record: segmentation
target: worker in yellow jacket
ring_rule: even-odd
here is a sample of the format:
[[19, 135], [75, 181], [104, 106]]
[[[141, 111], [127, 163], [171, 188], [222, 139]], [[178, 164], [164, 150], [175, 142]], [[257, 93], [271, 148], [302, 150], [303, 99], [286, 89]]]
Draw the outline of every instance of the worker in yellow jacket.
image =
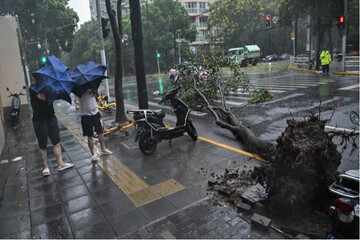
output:
[[322, 51], [320, 56], [322, 68], [323, 75], [325, 76], [325, 73], [328, 77], [329, 73], [329, 65], [331, 61], [331, 57], [329, 51], [325, 48], [323, 48], [323, 51]]

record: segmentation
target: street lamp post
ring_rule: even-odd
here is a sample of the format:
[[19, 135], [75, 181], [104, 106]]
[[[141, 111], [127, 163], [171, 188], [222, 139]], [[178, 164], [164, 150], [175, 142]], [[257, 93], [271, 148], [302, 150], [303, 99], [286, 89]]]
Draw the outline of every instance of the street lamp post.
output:
[[[23, 60], [24, 70], [25, 82], [28, 86], [29, 88], [31, 84], [30, 81], [29, 70], [26, 58], [26, 56], [23, 45], [21, 45], [22, 47], [22, 52], [21, 50], [23, 57], [22, 55]], [[19, 39], [21, 43], [23, 42], [21, 30], [20, 25], [19, 19], [17, 15], [15, 17], [16, 19], [18, 31]]]

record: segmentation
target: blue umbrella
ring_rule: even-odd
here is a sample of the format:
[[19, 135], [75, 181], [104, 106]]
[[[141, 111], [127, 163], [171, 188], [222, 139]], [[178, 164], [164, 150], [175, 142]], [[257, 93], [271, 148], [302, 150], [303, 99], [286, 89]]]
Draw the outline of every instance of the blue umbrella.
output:
[[75, 86], [72, 91], [75, 94], [79, 97], [81, 97], [84, 92], [89, 89], [95, 89], [97, 90], [102, 80], [106, 78], [105, 73], [107, 69], [104, 65], [97, 64], [92, 61], [90, 61], [85, 64], [79, 65], [70, 73], [70, 75], [75, 82]]
[[50, 105], [57, 99], [62, 99], [68, 101], [70, 104], [71, 102], [70, 94], [75, 84], [74, 80], [70, 76], [68, 71], [68, 67], [62, 63], [59, 59], [54, 56], [48, 56], [45, 65], [41, 68], [34, 72], [32, 74], [36, 80], [36, 84], [31, 88], [37, 93], [41, 92], [45, 94], [48, 104]]

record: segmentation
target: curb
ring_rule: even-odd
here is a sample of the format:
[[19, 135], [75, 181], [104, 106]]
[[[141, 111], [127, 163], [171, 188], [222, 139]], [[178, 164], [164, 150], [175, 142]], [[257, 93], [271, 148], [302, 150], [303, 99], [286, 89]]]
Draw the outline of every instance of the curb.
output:
[[[360, 76], [360, 74], [359, 73], [343, 72], [332, 72], [332, 74], [346, 76]], [[297, 67], [289, 66], [290, 69], [298, 70], [299, 71], [310, 72], [315, 74], [322, 73], [315, 70], [311, 70], [299, 68]]]
[[315, 70], [311, 70], [299, 68], [297, 67], [289, 66], [290, 69], [298, 70], [299, 71], [310, 72], [315, 74], [319, 73]]
[[340, 75], [355, 76], [360, 76], [360, 74], [358, 73], [343, 72], [334, 72], [332, 73], [336, 75]]

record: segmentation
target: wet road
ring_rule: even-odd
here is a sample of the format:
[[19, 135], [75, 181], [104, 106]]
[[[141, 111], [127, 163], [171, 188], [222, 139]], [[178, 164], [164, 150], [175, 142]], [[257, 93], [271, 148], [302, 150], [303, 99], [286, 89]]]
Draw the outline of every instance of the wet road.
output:
[[[333, 75], [329, 77], [324, 77], [319, 74], [299, 72], [294, 70], [286, 69], [267, 69], [246, 73], [251, 80], [252, 85], [256, 88], [265, 87], [274, 94], [273, 100], [265, 103], [257, 104], [247, 104], [250, 97], [249, 93], [242, 93], [240, 88], [235, 92], [231, 92], [226, 99], [226, 103], [239, 118], [254, 131], [255, 135], [268, 140], [275, 142], [277, 138], [286, 127], [286, 119], [290, 118], [301, 119], [310, 116], [311, 112], [319, 113], [319, 106], [321, 101], [321, 119], [329, 119], [327, 126], [327, 130], [337, 127], [352, 129], [356, 128], [351, 122], [348, 117], [350, 112], [354, 111], [358, 112], [359, 106], [359, 84], [358, 77], [348, 76], [339, 76]], [[234, 147], [246, 150], [230, 131], [216, 126], [211, 115], [206, 111], [192, 111], [192, 117], [195, 126], [200, 136]], [[155, 78], [148, 78], [147, 84], [149, 107], [153, 109], [163, 108], [167, 114], [166, 119], [173, 122], [176, 121], [175, 115], [171, 113], [171, 107], [156, 104], [161, 98], [151, 93], [162, 88], [164, 83]], [[357, 150], [351, 154], [351, 148], [343, 149], [339, 147], [339, 151], [343, 151], [343, 159], [338, 171], [340, 171], [359, 168], [359, 154]], [[137, 108], [137, 95], [136, 80], [132, 79], [124, 82], [124, 92], [126, 105], [127, 109], [132, 108]], [[110, 79], [110, 94], [114, 96], [113, 84]], [[334, 141], [339, 144], [340, 140], [335, 138]]]

